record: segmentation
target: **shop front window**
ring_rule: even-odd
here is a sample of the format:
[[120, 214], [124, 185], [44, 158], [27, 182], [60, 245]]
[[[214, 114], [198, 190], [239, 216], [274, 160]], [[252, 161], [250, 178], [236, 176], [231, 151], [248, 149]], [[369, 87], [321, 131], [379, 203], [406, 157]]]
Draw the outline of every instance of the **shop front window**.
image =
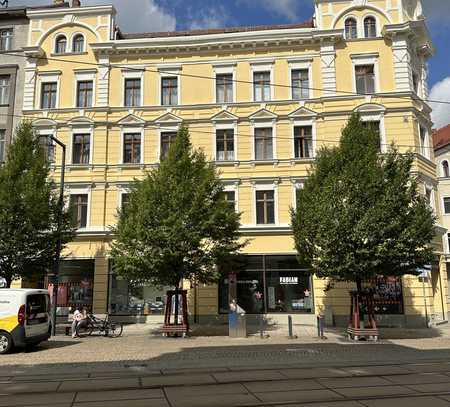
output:
[[112, 273], [110, 277], [109, 304], [109, 312], [114, 315], [134, 315], [138, 316], [145, 315], [163, 315], [165, 307], [167, 290], [173, 289], [169, 287], [158, 287], [148, 283], [135, 283], [126, 280], [122, 277]]
[[[92, 311], [94, 274], [95, 266], [95, 260], [65, 260], [61, 262], [58, 276], [57, 295], [57, 313], [61, 316], [65, 316], [69, 314], [70, 310], [77, 308], [85, 308], [89, 311]], [[51, 299], [54, 287], [51, 281], [48, 286]]]
[[234, 271], [223, 279], [219, 288], [219, 307], [221, 313], [228, 313], [229, 303], [234, 292], [238, 303], [248, 314], [301, 312], [311, 312], [313, 308], [313, 298], [311, 284], [311, 278], [306, 269], [301, 266], [294, 255], [276, 255], [272, 256], [246, 256], [242, 269]]

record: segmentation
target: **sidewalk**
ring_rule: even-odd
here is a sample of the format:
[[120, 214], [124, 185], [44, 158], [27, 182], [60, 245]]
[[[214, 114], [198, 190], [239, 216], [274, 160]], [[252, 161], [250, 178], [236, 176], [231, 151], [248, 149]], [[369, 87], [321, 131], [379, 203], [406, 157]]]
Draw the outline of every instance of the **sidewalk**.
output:
[[7, 370], [0, 370], [0, 403], [1, 407], [18, 406], [89, 407], [118, 406], [136, 407], [140, 406], [153, 407], [288, 407], [422, 407], [426, 405], [434, 407], [450, 407], [450, 360], [437, 363], [419, 363], [355, 365], [346, 364], [334, 366], [296, 368], [288, 365], [269, 369], [240, 368], [182, 369], [170, 369], [154, 370], [146, 367], [100, 368], [85, 367], [83, 371], [74, 372], [70, 370], [56, 372], [52, 369], [42, 369], [38, 372]]

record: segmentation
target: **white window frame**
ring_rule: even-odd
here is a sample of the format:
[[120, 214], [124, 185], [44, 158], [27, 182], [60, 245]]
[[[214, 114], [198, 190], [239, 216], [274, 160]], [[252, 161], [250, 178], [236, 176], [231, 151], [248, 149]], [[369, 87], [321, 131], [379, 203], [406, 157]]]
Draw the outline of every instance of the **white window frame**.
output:
[[235, 194], [235, 209], [236, 213], [239, 213], [239, 188], [237, 183], [232, 184], [226, 183], [224, 185], [224, 192], [234, 192]]
[[161, 137], [162, 133], [165, 133], [178, 132], [181, 126], [181, 122], [180, 124], [175, 124], [175, 125], [172, 123], [168, 125], [163, 124], [165, 123], [160, 123], [159, 125], [158, 123], [157, 136], [158, 143], [157, 150], [157, 157], [156, 162], [160, 163], [161, 159]]
[[450, 196], [442, 196], [441, 203], [442, 215], [445, 216], [450, 216], [450, 213], [446, 213], [445, 210], [445, 206], [444, 201], [445, 203], [445, 198], [449, 198], [450, 200]]
[[[431, 144], [430, 142], [431, 140], [429, 127], [423, 123], [419, 120], [417, 124], [419, 144], [419, 154], [423, 157], [429, 160], [431, 160]], [[422, 145], [422, 141], [420, 136], [422, 127], [425, 131], [425, 145]], [[422, 154], [422, 153], [422, 148], [424, 152], [424, 154]]]
[[382, 153], [386, 153], [388, 149], [388, 144], [387, 146], [385, 127], [384, 112], [381, 112], [377, 114], [371, 113], [369, 113], [359, 112], [360, 116], [362, 122], [379, 122], [380, 140], [380, 152]]
[[[252, 220], [255, 227], [261, 228], [265, 228], [270, 227], [279, 226], [279, 219], [278, 212], [279, 208], [278, 201], [278, 184], [279, 183], [275, 182], [270, 184], [266, 183], [254, 183], [252, 188], [252, 192], [253, 212]], [[268, 191], [270, 190], [274, 191], [274, 224], [258, 224], [257, 221], [256, 191], [264, 191], [266, 190]]]
[[117, 188], [118, 195], [117, 200], [117, 211], [121, 210], [123, 203], [123, 195], [129, 194], [130, 192], [130, 191], [129, 187], [122, 186]]
[[[251, 74], [251, 93], [253, 102], [261, 103], [265, 103], [270, 102], [275, 100], [274, 86], [271, 85], [274, 83], [274, 61], [266, 61], [262, 62], [250, 62]], [[270, 100], [257, 101], [255, 98], [255, 94], [254, 89], [255, 85], [254, 80], [254, 73], [261, 73], [264, 72], [270, 72]]]
[[[40, 137], [46, 137], [48, 141], [50, 141], [53, 147], [54, 156], [52, 160], [48, 160], [49, 163], [55, 165], [56, 163], [56, 142], [52, 139], [49, 137], [56, 137], [56, 129], [51, 127], [45, 127], [41, 128], [39, 126], [35, 127], [34, 126], [35, 131], [38, 135]], [[45, 151], [47, 159], [49, 158], [48, 155], [48, 151]]]
[[0, 100], [0, 105], [6, 106], [9, 105], [11, 92], [11, 75], [7, 75], [9, 74], [5, 75], [0, 75], [0, 81], [2, 78], [8, 83], [4, 86], [1, 88], [5, 90], [5, 99], [4, 101]]
[[43, 110], [47, 111], [52, 109], [46, 109], [42, 108], [41, 104], [42, 96], [42, 88], [43, 84], [47, 83], [56, 82], [57, 84], [56, 101], [54, 109], [60, 109], [60, 86], [61, 72], [40, 72], [38, 75], [38, 79], [37, 84], [38, 88], [36, 105], [39, 107], [35, 110]]
[[[71, 165], [78, 167], [82, 167], [91, 166], [93, 162], [94, 148], [93, 125], [79, 125], [79, 124], [75, 126], [71, 126], [70, 133], [70, 145], [68, 150], [69, 156], [67, 162]], [[73, 149], [74, 135], [89, 134], [90, 137], [89, 162], [88, 164], [77, 164], [73, 163]]]
[[[158, 66], [157, 69], [159, 73], [158, 84], [159, 82], [158, 89], [158, 101], [157, 105], [169, 108], [181, 105], [181, 76], [180, 74], [182, 69], [181, 65], [173, 66]], [[177, 78], [177, 105], [162, 105], [162, 80], [165, 78]]]
[[[343, 19], [343, 23], [344, 37], [346, 41], [353, 41], [357, 39], [361, 38], [361, 27], [360, 20], [356, 15], [350, 14], [348, 15], [346, 15]], [[355, 38], [347, 38], [346, 33], [346, 21], [349, 19], [354, 19], [356, 22], [356, 31], [357, 37]]]
[[[371, 39], [376, 39], [380, 37], [381, 35], [381, 30], [380, 21], [377, 15], [376, 15], [372, 13], [368, 13], [362, 17], [360, 21], [361, 37], [362, 38], [370, 40]], [[375, 19], [376, 27], [376, 36], [374, 37], [366, 37], [365, 34], [365, 19], [369, 17], [371, 17]]]
[[[368, 54], [351, 54], [352, 66], [353, 93], [357, 94], [356, 77], [356, 67], [363, 65], [374, 65], [374, 77], [375, 75], [374, 84], [374, 90], [375, 90], [374, 94], [380, 93], [380, 86], [379, 63], [379, 57], [378, 53], [372, 53]], [[373, 96], [371, 95], [360, 95], [361, 97], [368, 96]]]
[[[59, 32], [55, 34], [53, 38], [53, 45], [52, 54], [55, 55], [63, 55], [67, 54], [71, 52], [71, 46], [71, 42], [66, 33], [62, 32]], [[63, 53], [58, 53], [56, 52], [57, 40], [60, 37], [65, 37], [66, 41], [66, 45], [65, 52]], [[68, 51], [68, 47], [70, 50], [70, 51]]]
[[233, 130], [234, 138], [233, 136], [234, 142], [234, 156], [233, 160], [219, 161], [218, 162], [222, 163], [227, 162], [234, 162], [238, 160], [238, 129], [237, 120], [232, 121], [224, 121], [222, 122], [218, 121], [214, 121], [213, 124], [214, 131], [213, 132], [213, 161], [217, 161], [217, 130]]
[[[96, 107], [96, 78], [97, 70], [75, 70], [75, 77], [74, 100], [74, 106], [79, 109], [87, 109], [91, 108]], [[93, 85], [92, 100], [92, 107], [77, 107], [78, 89], [78, 81], [92, 81]]]
[[[295, 101], [308, 100], [314, 98], [314, 92], [312, 66], [313, 58], [309, 58], [306, 60], [297, 60], [299, 59], [288, 60], [289, 68], [289, 76], [290, 94], [290, 98]], [[308, 70], [308, 82], [309, 80], [308, 98], [294, 99], [293, 95], [292, 80], [292, 70]]]
[[[70, 40], [70, 53], [77, 54], [85, 53], [86, 51], [86, 36], [84, 33], [80, 32], [76, 32], [72, 34]], [[74, 49], [74, 40], [76, 36], [80, 36], [79, 35], [83, 37], [83, 50], [79, 52], [75, 52]]]
[[447, 163], [449, 167], [449, 178], [450, 176], [450, 163], [449, 159], [445, 158], [446, 159], [442, 159], [439, 163], [439, 171], [440, 177], [445, 178], [446, 178], [443, 167], [444, 163], [444, 162], [448, 162]]
[[[317, 146], [316, 147], [317, 139], [317, 131], [316, 120], [314, 119], [303, 120], [299, 119], [292, 119], [291, 122], [291, 138], [292, 136], [291, 142], [292, 160], [310, 160], [315, 158], [316, 154]], [[295, 157], [295, 127], [300, 127], [303, 126], [312, 126], [312, 157], [306, 158]]]
[[[257, 162], [269, 162], [277, 160], [277, 147], [276, 143], [277, 137], [277, 123], [276, 119], [256, 119], [251, 121], [252, 127], [252, 141], [251, 145], [252, 151], [252, 161]], [[255, 143], [256, 129], [261, 128], [268, 128], [272, 128], [272, 137], [273, 151], [273, 155], [272, 159], [262, 160], [257, 160], [256, 158]]]
[[[121, 90], [122, 94], [121, 98], [122, 102], [122, 106], [128, 109], [133, 109], [143, 107], [145, 86], [144, 81], [144, 71], [142, 67], [138, 67], [139, 70], [131, 69], [122, 69], [122, 83]], [[140, 79], [140, 83], [141, 87], [140, 92], [140, 101], [139, 106], [126, 106], [125, 101], [126, 101], [125, 96], [125, 83], [126, 79]]]
[[88, 187], [69, 187], [68, 190], [67, 194], [69, 198], [66, 202], [66, 209], [68, 209], [70, 205], [70, 199], [71, 195], [87, 194], [88, 196], [88, 205], [87, 212], [86, 227], [82, 228], [78, 228], [77, 231], [85, 231], [91, 228], [91, 217], [92, 195], [92, 189], [89, 185]]
[[437, 210], [436, 205], [436, 201], [435, 190], [433, 185], [428, 183], [424, 183], [424, 193], [426, 196], [426, 192], [429, 191], [431, 192], [430, 196], [431, 206], [433, 213], [436, 215]]
[[[143, 126], [137, 127], [135, 126], [131, 127], [125, 126], [121, 126], [120, 135], [120, 164], [126, 166], [135, 166], [144, 164], [144, 138], [145, 140], [144, 134], [144, 130]], [[141, 154], [139, 163], [124, 163], [124, 138], [125, 134], [129, 134], [130, 132], [134, 134], [139, 133], [141, 138]]]
[[1, 27], [0, 31], [3, 31], [11, 33], [7, 36], [3, 37], [4, 38], [8, 38], [7, 45], [1, 52], [10, 51], [14, 49], [14, 37], [15, 31], [13, 26], [4, 26], [6, 27]]
[[[237, 63], [233, 63], [231, 64], [227, 64], [213, 65], [214, 75], [214, 87], [213, 92], [214, 92], [212, 100], [214, 100], [214, 103], [224, 105], [231, 103], [236, 103], [236, 69]], [[233, 82], [232, 83], [232, 102], [219, 102], [217, 99], [217, 76], [225, 74], [231, 74]]]
[[297, 208], [297, 204], [296, 195], [297, 191], [304, 188], [304, 182], [302, 181], [294, 181], [292, 187], [292, 207], [295, 211]]

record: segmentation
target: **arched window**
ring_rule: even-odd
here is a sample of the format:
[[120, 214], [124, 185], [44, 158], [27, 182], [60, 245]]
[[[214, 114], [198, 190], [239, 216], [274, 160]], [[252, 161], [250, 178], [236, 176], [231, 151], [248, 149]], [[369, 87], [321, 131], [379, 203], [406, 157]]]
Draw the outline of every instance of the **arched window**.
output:
[[73, 52], [76, 53], [80, 53], [84, 51], [84, 37], [82, 34], [78, 34], [74, 37], [73, 42]]
[[357, 21], [353, 18], [348, 18], [345, 22], [345, 35], [347, 39], [353, 39], [357, 38], [358, 35], [357, 30]]
[[447, 160], [446, 160], [442, 162], [442, 171], [443, 177], [447, 178], [450, 177], [450, 175], [449, 164]]
[[377, 36], [377, 33], [376, 20], [374, 17], [370, 16], [364, 19], [364, 27], [365, 37], [368, 38], [373, 38]]
[[55, 53], [58, 54], [62, 54], [66, 53], [67, 41], [66, 37], [63, 35], [61, 35], [57, 37], [55, 43]]

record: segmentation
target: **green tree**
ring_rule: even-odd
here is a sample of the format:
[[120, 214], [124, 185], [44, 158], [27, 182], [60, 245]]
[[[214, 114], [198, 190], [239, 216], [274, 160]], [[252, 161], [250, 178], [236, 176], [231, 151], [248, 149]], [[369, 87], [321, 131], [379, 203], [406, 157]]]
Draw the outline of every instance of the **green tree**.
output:
[[430, 243], [434, 235], [433, 228], [435, 217], [425, 198], [419, 194], [418, 182], [411, 172], [414, 158], [412, 154], [401, 154], [392, 146], [386, 154], [379, 154], [379, 134], [372, 128], [365, 126], [357, 115], [353, 115], [342, 133], [340, 147], [324, 148], [319, 151], [303, 189], [299, 191], [296, 209], [290, 213], [296, 247], [301, 261], [306, 263], [315, 275], [335, 281], [355, 282], [360, 292], [362, 281], [381, 275], [398, 276], [417, 273], [416, 269], [430, 262], [433, 255]]
[[8, 288], [13, 279], [20, 278], [30, 279], [40, 277], [47, 273], [52, 267], [55, 261], [57, 240], [61, 236], [64, 245], [72, 239], [74, 231], [68, 211], [64, 210], [61, 219], [61, 227], [58, 232], [59, 196], [54, 184], [49, 177], [49, 165], [42, 144], [34, 133], [31, 123], [24, 122], [17, 127], [14, 140], [9, 149], [5, 164], [0, 169], [0, 276], [6, 280]]
[[219, 265], [228, 261], [245, 243], [240, 242], [239, 230], [240, 216], [223, 197], [223, 185], [214, 166], [207, 162], [204, 152], [192, 148], [187, 128], [181, 128], [177, 135], [176, 140], [159, 166], [148, 173], [144, 180], [135, 182], [131, 190], [128, 203], [120, 212], [117, 226], [113, 229], [116, 236], [111, 253], [116, 272], [129, 281], [138, 282], [149, 282], [159, 286], [165, 285], [179, 287], [183, 279], [189, 279], [205, 284], [215, 282], [220, 278]]

